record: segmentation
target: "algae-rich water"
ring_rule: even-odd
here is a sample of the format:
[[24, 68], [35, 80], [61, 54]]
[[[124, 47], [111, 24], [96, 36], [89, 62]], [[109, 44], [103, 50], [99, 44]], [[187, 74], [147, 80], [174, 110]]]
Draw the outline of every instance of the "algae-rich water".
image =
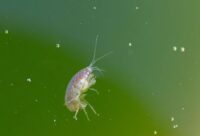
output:
[[[151, 0], [63, 0], [59, 0], [55, 1], [51, 0], [20, 0], [16, 1], [6, 0], [0, 0], [0, 98], [0, 132], [2, 136], [95, 136], [191, 136], [200, 136], [200, 87], [199, 83], [200, 79], [200, 74], [199, 70], [200, 64], [200, 2], [193, 0], [189, 1], [183, 0], [169, 0], [165, 1]], [[104, 70], [102, 73], [96, 72], [97, 81], [94, 87], [99, 91], [99, 95], [92, 91], [88, 91], [86, 98], [101, 116], [96, 116], [88, 106], [86, 109], [90, 118], [89, 122], [85, 116], [83, 110], [78, 113], [78, 120], [73, 119], [74, 113], [70, 112], [64, 105], [64, 99], [66, 87], [73, 75], [81, 69], [87, 66], [91, 61], [95, 43], [95, 39], [98, 34], [99, 36], [96, 55], [98, 57], [110, 51], [114, 52], [97, 63], [96, 66]]]

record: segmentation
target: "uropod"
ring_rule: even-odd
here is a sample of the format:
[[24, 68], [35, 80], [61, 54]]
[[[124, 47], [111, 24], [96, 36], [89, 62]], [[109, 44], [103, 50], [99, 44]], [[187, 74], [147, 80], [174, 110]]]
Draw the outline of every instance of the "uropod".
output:
[[83, 110], [88, 120], [89, 120], [89, 117], [86, 110], [86, 107], [89, 106], [94, 113], [94, 114], [99, 115], [95, 110], [91, 104], [85, 99], [86, 93], [89, 90], [98, 91], [95, 89], [91, 88], [96, 82], [96, 77], [94, 73], [94, 71], [96, 71], [101, 72], [102, 70], [96, 66], [93, 65], [97, 63], [96, 62], [100, 60], [106, 56], [112, 53], [112, 51], [107, 53], [100, 57], [96, 59], [95, 60], [98, 38], [99, 36], [97, 35], [96, 37], [95, 44], [92, 61], [90, 63], [88, 66], [82, 69], [75, 74], [71, 79], [67, 86], [65, 97], [65, 105], [71, 112], [75, 112], [74, 116], [73, 117], [76, 121], [77, 119], [77, 115], [80, 110]]

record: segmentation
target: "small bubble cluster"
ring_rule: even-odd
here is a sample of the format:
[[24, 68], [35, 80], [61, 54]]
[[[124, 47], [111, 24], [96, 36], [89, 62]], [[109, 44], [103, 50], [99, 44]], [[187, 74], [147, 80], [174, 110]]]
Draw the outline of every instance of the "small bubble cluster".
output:
[[174, 130], [176, 128], [178, 128], [178, 124], [177, 124], [173, 125]]
[[[174, 124], [173, 123], [172, 128], [176, 129], [174, 128], [178, 128], [178, 124]], [[170, 122], [175, 122], [175, 118], [173, 117], [172, 116], [170, 120], [172, 121]]]
[[[173, 51], [176, 51], [174, 52], [178, 51], [178, 47], [177, 46], [174, 46], [172, 47]], [[185, 47], [180, 47], [180, 52], [183, 52], [181, 53], [185, 52], [186, 48], [185, 50]]]

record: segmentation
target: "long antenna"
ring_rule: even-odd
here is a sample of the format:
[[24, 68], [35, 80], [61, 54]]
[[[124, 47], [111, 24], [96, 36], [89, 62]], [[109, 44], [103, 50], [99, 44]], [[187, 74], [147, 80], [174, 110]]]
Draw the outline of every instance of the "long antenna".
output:
[[97, 60], [91, 61], [93, 62], [89, 65], [92, 66], [93, 65], [100, 60], [109, 55], [113, 53], [113, 51], [109, 51], [111, 52], [108, 52], [105, 54], [96, 59]]
[[93, 57], [91, 63], [91, 65], [94, 61], [95, 63], [96, 52], [98, 41], [99, 35], [97, 34], [95, 42], [94, 52], [93, 53]]
[[97, 34], [95, 42], [94, 52], [93, 53], [93, 57], [91, 62], [89, 66], [93, 66], [96, 62], [109, 55], [114, 52], [112, 51], [111, 51], [101, 56], [95, 60], [96, 54], [97, 46], [99, 35]]

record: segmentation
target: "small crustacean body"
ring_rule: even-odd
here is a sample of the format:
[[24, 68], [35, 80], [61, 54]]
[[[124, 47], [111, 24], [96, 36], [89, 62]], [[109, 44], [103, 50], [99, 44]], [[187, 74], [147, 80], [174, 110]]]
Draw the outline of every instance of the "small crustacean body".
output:
[[90, 64], [90, 65], [76, 73], [72, 78], [67, 87], [66, 93], [65, 96], [65, 104], [67, 107], [71, 112], [75, 112], [74, 117], [75, 120], [77, 120], [77, 115], [79, 111], [79, 110], [83, 110], [88, 120], [89, 120], [89, 118], [87, 112], [85, 108], [88, 106], [89, 106], [96, 115], [98, 115], [94, 108], [92, 106], [85, 98], [86, 94], [85, 94], [89, 89], [92, 90], [96, 90], [90, 87], [96, 83], [96, 78], [94, 74], [94, 71], [100, 71], [102, 70], [97, 67], [94, 67], [94, 64], [101, 59], [106, 56], [110, 54], [112, 52], [107, 53], [95, 60], [96, 46], [97, 46], [98, 34], [96, 38], [96, 39], [94, 52], [92, 61]]
[[84, 97], [86, 96], [85, 92], [87, 92], [90, 87], [95, 84], [96, 81], [95, 78], [94, 74], [92, 73], [93, 71], [91, 67], [87, 67], [81, 70], [76, 74], [74, 76], [71, 80], [69, 84], [68, 85], [65, 97], [65, 104], [68, 108], [70, 111], [75, 112], [74, 119], [78, 120], [77, 119], [77, 115], [78, 111], [82, 109], [85, 113], [87, 117], [88, 121], [89, 119], [89, 118], [85, 109], [87, 105], [89, 105], [91, 109], [92, 109], [94, 113], [98, 115], [92, 106], [86, 101]]

